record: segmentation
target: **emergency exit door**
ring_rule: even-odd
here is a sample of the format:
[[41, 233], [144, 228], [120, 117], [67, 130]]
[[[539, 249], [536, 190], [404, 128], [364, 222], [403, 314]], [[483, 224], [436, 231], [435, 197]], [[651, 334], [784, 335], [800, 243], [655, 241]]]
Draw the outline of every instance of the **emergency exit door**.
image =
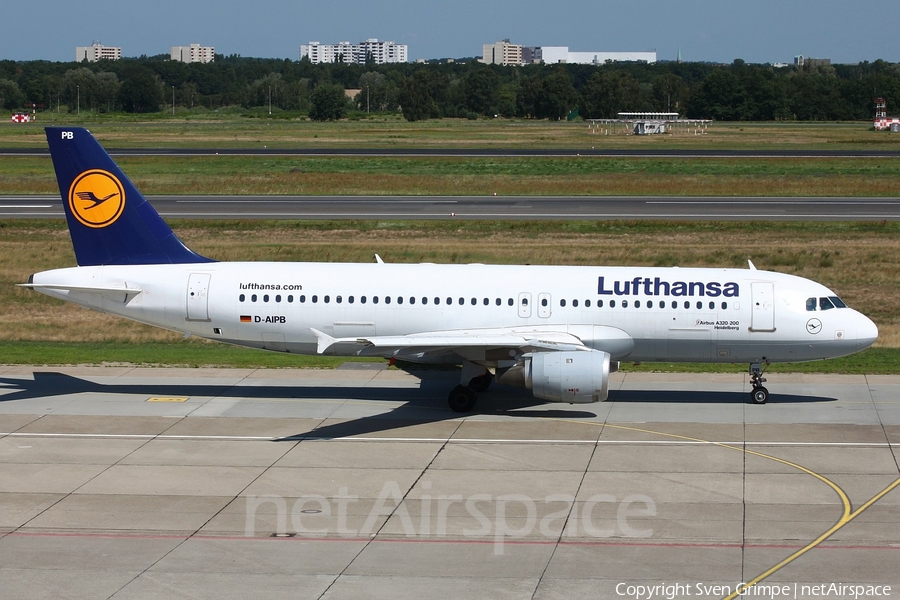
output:
[[187, 321], [209, 321], [208, 302], [208, 292], [211, 275], [207, 273], [195, 273], [190, 275], [187, 290], [186, 307], [187, 305]]

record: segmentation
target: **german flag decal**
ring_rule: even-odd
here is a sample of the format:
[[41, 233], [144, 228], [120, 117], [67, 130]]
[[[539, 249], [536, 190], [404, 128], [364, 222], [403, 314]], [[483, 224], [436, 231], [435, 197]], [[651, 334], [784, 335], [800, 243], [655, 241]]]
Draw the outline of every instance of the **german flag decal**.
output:
[[240, 318], [240, 322], [244, 323], [248, 323], [252, 321], [252, 317], [248, 315], [241, 315]]

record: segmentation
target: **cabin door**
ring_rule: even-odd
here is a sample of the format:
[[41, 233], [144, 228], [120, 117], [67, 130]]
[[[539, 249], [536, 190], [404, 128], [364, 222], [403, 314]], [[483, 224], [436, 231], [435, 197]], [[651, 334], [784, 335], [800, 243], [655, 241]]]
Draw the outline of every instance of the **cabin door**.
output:
[[753, 282], [751, 285], [751, 292], [752, 296], [751, 305], [751, 325], [750, 330], [756, 332], [770, 332], [775, 330], [774, 285], [772, 282]]

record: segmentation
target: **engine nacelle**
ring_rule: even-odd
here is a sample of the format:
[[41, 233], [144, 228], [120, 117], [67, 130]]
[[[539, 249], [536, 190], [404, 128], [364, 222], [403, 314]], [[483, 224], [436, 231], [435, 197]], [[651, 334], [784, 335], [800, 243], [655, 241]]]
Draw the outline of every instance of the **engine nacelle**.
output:
[[498, 372], [497, 382], [531, 389], [535, 397], [545, 400], [572, 403], [588, 403], [607, 400], [608, 394], [608, 385], [611, 369], [610, 354], [603, 351], [571, 351], [567, 352], [539, 352], [527, 357], [523, 361], [503, 372]]

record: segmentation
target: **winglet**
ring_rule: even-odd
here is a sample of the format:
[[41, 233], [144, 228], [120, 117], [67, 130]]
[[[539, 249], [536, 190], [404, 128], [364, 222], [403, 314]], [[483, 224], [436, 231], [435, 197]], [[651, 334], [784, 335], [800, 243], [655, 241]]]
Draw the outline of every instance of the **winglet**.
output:
[[85, 129], [78, 127], [49, 127], [45, 129], [78, 266], [207, 263], [212, 261], [191, 251], [185, 246], [90, 133]]
[[314, 333], [317, 339], [317, 353], [321, 355], [325, 353], [334, 343], [336, 340], [331, 336], [314, 328], [310, 327], [309, 329]]

